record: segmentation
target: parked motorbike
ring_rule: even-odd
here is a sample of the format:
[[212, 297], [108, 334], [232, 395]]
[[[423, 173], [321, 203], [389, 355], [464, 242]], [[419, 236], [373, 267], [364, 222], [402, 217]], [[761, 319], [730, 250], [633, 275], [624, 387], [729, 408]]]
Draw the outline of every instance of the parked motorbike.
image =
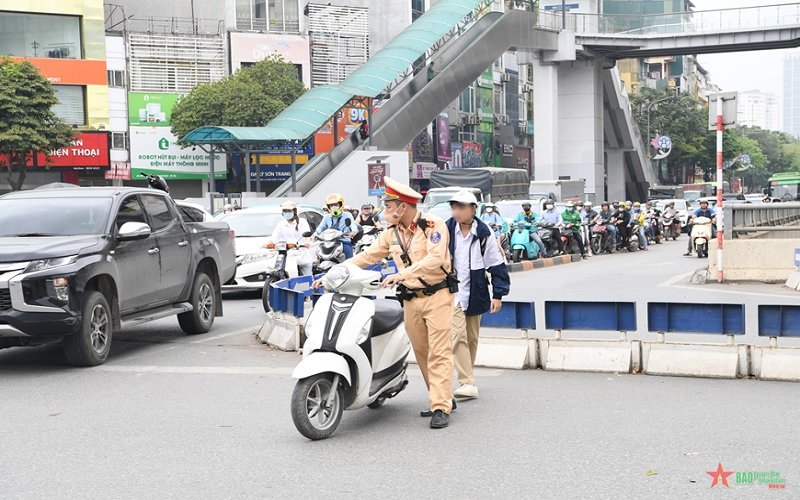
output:
[[708, 257], [709, 242], [712, 237], [712, 222], [710, 218], [704, 217], [696, 217], [693, 222], [691, 236], [698, 258], [704, 258]]
[[542, 253], [544, 258], [555, 255], [558, 251], [558, 245], [555, 238], [560, 238], [560, 233], [558, 227], [554, 224], [546, 222], [540, 222], [538, 233], [545, 247]]
[[153, 174], [148, 174], [141, 171], [140, 176], [146, 177], [147, 182], [149, 188], [154, 189], [160, 190], [168, 194], [170, 190], [166, 181], [162, 176]]
[[327, 273], [334, 265], [344, 263], [345, 257], [343, 250], [343, 243], [339, 240], [344, 237], [344, 232], [331, 228], [322, 232], [318, 237], [321, 243], [317, 249], [316, 255], [316, 259], [313, 266], [313, 274]]
[[539, 250], [538, 244], [530, 239], [531, 230], [531, 225], [523, 221], [519, 221], [511, 236], [511, 241], [512, 259], [515, 263], [519, 262], [523, 259], [532, 260], [536, 260]]
[[596, 255], [606, 252], [610, 253], [614, 251], [616, 246], [616, 242], [612, 241], [608, 230], [608, 226], [604, 224], [605, 225], [596, 225], [592, 226], [591, 235], [591, 244], [592, 252]]
[[324, 439], [332, 435], [340, 423], [344, 409], [352, 410], [367, 407], [374, 409], [383, 405], [386, 399], [394, 397], [408, 385], [406, 358], [411, 349], [404, 326], [403, 311], [398, 301], [386, 299], [373, 300], [360, 296], [364, 289], [376, 290], [381, 286], [381, 272], [365, 271], [349, 263], [333, 266], [323, 278], [322, 284], [326, 290], [338, 290], [319, 298], [306, 323], [303, 358], [291, 376], [298, 380], [292, 394], [291, 413], [294, 425], [301, 434], [312, 440]]
[[[271, 285], [278, 281], [299, 276], [299, 266], [304, 264], [308, 265], [307, 257], [308, 249], [298, 243], [277, 242], [279, 243], [270, 243], [266, 245], [267, 249], [275, 252], [275, 260], [267, 272], [267, 276], [262, 291], [262, 305], [265, 312], [270, 312], [269, 300], [269, 296], [271, 292]], [[313, 236], [311, 232], [307, 232], [302, 234], [304, 238]]]
[[565, 253], [570, 254], [580, 254], [580, 248], [576, 239], [573, 229], [576, 226], [572, 223], [565, 223], [561, 226], [560, 235]]

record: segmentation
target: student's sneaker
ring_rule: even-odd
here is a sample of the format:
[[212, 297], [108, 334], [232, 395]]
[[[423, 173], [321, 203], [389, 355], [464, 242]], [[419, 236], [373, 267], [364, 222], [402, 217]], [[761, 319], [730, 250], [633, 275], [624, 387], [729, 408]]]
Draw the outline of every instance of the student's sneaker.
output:
[[477, 387], [471, 384], [462, 384], [453, 394], [455, 398], [478, 398], [479, 393]]

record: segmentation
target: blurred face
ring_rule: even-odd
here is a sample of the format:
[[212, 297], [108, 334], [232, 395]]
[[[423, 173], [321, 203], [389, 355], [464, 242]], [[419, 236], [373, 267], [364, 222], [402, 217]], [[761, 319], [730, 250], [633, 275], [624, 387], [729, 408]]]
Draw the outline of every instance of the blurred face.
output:
[[[453, 218], [460, 224], [471, 224], [473, 220], [475, 212], [477, 207], [471, 204], [462, 204], [453, 202], [455, 203], [451, 203], [451, 213]], [[487, 208], [487, 212], [490, 210]]]
[[546, 204], [545, 206], [546, 210], [550, 211], [551, 210], [555, 207], [554, 206], [553, 204]]
[[523, 211], [528, 212], [530, 212], [531, 208], [531, 205], [529, 205], [525, 204], [527, 205], [522, 205]]
[[400, 220], [405, 213], [407, 209], [405, 203], [395, 200], [388, 200], [384, 202], [384, 210], [385, 216], [388, 221], [396, 222]]
[[366, 207], [362, 209], [362, 211], [364, 215], [368, 215], [371, 214], [372, 210], [371, 207]]
[[669, 206], [669, 208], [673, 209], [675, 208], [675, 204], [674, 203], [670, 203]]
[[708, 202], [702, 202], [701, 201], [700, 206], [702, 209], [707, 209], [708, 207]]

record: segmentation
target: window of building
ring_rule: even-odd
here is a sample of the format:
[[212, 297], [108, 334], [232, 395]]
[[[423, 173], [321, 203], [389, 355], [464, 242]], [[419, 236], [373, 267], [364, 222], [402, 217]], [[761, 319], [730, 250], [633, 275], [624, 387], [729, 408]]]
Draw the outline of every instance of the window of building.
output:
[[0, 54], [20, 57], [82, 59], [81, 42], [80, 17], [76, 16], [36, 14], [32, 13], [0, 12]]
[[52, 107], [53, 112], [59, 117], [63, 119], [68, 125], [76, 125], [80, 126], [86, 124], [86, 109], [85, 86], [69, 85], [52, 85], [59, 103]]
[[112, 149], [127, 150], [129, 145], [128, 138], [128, 134], [125, 132], [111, 132], [111, 141]]
[[465, 125], [460, 128], [459, 135], [459, 142], [475, 142], [476, 132], [476, 126], [472, 125]]
[[107, 70], [107, 74], [108, 84], [109, 87], [124, 87], [124, 72], [117, 70]]
[[412, 22], [415, 21], [424, 14], [425, 10], [425, 0], [411, 0], [412, 18]]
[[236, 0], [236, 28], [242, 30], [286, 32], [299, 32], [299, 0]]
[[459, 111], [466, 113], [475, 113], [475, 87], [476, 86], [472, 85], [465, 89], [459, 97], [458, 102]]

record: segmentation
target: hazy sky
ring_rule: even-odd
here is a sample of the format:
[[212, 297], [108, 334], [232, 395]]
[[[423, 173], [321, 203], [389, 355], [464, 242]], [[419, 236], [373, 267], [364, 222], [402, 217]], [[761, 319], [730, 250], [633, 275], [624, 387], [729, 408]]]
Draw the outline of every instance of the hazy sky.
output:
[[[701, 65], [711, 73], [712, 81], [725, 91], [742, 91], [756, 89], [766, 92], [771, 92], [781, 98], [783, 77], [782, 60], [785, 54], [790, 53], [800, 54], [800, 49], [783, 49], [779, 50], [767, 50], [715, 55], [699, 55], [698, 59]], [[783, 4], [795, 4], [799, 0], [771, 0], [765, 1], [749, 0], [693, 0], [695, 11], [701, 11]]]

